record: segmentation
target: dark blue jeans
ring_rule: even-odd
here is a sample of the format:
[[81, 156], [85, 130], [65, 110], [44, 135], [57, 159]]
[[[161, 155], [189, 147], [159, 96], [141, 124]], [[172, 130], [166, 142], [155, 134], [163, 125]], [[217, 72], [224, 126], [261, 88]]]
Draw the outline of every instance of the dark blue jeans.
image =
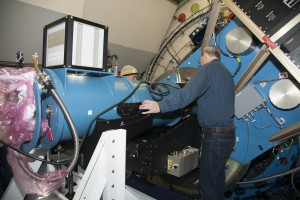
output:
[[225, 184], [225, 164], [230, 155], [233, 150], [235, 143], [235, 130], [230, 132], [222, 133], [202, 133], [201, 149], [200, 162], [200, 182], [201, 200], [224, 200]]

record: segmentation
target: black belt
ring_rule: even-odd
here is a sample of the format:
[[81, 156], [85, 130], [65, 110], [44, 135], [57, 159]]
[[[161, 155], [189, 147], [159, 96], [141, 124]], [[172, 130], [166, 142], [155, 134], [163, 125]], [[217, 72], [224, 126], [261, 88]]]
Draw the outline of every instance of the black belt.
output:
[[203, 128], [201, 129], [202, 133], [224, 133], [234, 131], [236, 128], [236, 126], [231, 126], [229, 127], [219, 127]]

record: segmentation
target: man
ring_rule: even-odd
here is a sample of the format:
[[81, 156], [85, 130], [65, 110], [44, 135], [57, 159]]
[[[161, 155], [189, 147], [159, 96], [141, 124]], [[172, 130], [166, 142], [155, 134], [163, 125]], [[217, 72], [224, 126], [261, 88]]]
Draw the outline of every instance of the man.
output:
[[200, 188], [202, 200], [219, 200], [224, 199], [225, 185], [225, 164], [233, 149], [235, 142], [234, 109], [234, 102], [235, 96], [233, 76], [220, 61], [220, 49], [215, 46], [208, 46], [203, 49], [201, 57], [201, 66], [190, 82], [186, 84], [183, 88], [173, 95], [159, 102], [145, 100], [139, 108], [143, 110], [149, 110], [142, 113], [146, 114], [162, 112], [163, 113], [183, 108], [188, 105], [193, 101], [197, 101], [197, 115], [202, 134], [200, 162]]
[[130, 80], [136, 80], [137, 78], [138, 73], [136, 68], [130, 65], [127, 65], [123, 67], [121, 71], [120, 75], [125, 77]]

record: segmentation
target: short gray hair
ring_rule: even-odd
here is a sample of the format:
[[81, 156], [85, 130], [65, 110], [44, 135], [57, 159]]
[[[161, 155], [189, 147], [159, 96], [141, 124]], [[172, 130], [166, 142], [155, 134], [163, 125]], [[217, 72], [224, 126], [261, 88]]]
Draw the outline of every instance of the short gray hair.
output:
[[202, 51], [202, 54], [205, 52], [209, 54], [211, 56], [216, 56], [219, 60], [220, 58], [220, 50], [217, 46], [211, 45], [204, 47]]

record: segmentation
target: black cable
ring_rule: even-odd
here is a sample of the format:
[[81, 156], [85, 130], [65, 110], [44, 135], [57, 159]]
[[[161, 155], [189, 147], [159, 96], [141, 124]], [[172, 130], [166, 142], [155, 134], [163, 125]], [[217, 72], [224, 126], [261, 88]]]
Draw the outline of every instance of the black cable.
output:
[[256, 81], [250, 84], [253, 84], [251, 85], [259, 84], [265, 82], [271, 82], [280, 80], [285, 79], [289, 79], [287, 78], [275, 78], [277, 79], [264, 80]]
[[79, 149], [80, 151], [90, 131], [92, 124], [101, 116], [110, 110], [119, 105], [123, 103], [131, 97], [140, 86], [143, 83], [149, 84], [149, 82], [145, 81], [141, 81], [133, 90], [129, 95], [120, 101], [104, 110], [104, 111], [101, 112], [92, 119], [89, 124], [82, 138], [81, 143]]
[[48, 161], [38, 157], [32, 155], [28, 153], [22, 151], [17, 148], [10, 145], [6, 143], [0, 139], [0, 143], [1, 143], [5, 146], [6, 146], [11, 149], [23, 155], [32, 159], [40, 161], [48, 164], [57, 165], [64, 165], [69, 163], [69, 161], [59, 162], [54, 162]]
[[[222, 54], [227, 57], [236, 59], [238, 63], [238, 65], [233, 75], [234, 78], [239, 71], [240, 71], [242, 63], [241, 62], [240, 58], [236, 55], [232, 54], [228, 54], [223, 51], [218, 44], [219, 42], [220, 44], [220, 39], [218, 43], [216, 39], [215, 38], [215, 42], [216, 46], [220, 49], [221, 54]], [[219, 39], [220, 37], [220, 30], [218, 34]]]
[[[71, 117], [66, 107], [58, 94], [54, 88], [52, 81], [46, 74], [41, 73], [41, 71], [37, 63], [37, 54], [36, 54], [34, 55], [33, 56], [34, 62], [34, 66], [37, 74], [38, 74], [44, 88], [48, 90], [55, 101], [58, 105], [62, 112], [71, 131], [74, 141], [74, 154], [71, 161], [68, 163], [70, 163], [66, 170], [65, 169], [66, 173], [70, 173], [72, 171], [76, 164], [78, 159], [79, 153], [79, 138], [77, 132], [77, 131]], [[32, 171], [32, 169], [22, 161], [23, 160], [19, 157], [18, 161], [20, 166], [27, 175], [37, 181], [45, 181], [45, 178], [40, 176]], [[60, 175], [46, 180], [48, 182], [53, 182], [61, 179]], [[20, 154], [18, 156], [24, 152], [18, 151], [16, 151]], [[17, 150], [16, 148], [13, 150]], [[56, 162], [55, 165], [57, 164]]]
[[[132, 124], [134, 124], [145, 119], [151, 115], [147, 115], [145, 116], [144, 116], [134, 121], [126, 122], [128, 123], [124, 123], [120, 126], [126, 126]], [[142, 111], [141, 110], [139, 111], [138, 112], [134, 117], [136, 117], [140, 114], [141, 114]]]
[[249, 181], [238, 182], [237, 184], [248, 184], [260, 182], [269, 180], [270, 179], [271, 179], [287, 175], [295, 172], [300, 170], [300, 167], [295, 167], [297, 168], [294, 168], [285, 172], [277, 174], [263, 178], [255, 180]]
[[[48, 164], [55, 165], [65, 165], [69, 163], [70, 161], [57, 162], [53, 162], [49, 161], [43, 159], [32, 155], [28, 153], [22, 151], [6, 143], [0, 139], [0, 143], [1, 143], [11, 149], [25, 156], [35, 160], [43, 162]], [[89, 125], [88, 129], [86, 133], [88, 133], [90, 129], [92, 122], [94, 122], [97, 118], [113, 108], [117, 106], [125, 101], [132, 96], [142, 83], [150, 84], [151, 86], [151, 83], [145, 81], [141, 81], [130, 94], [125, 98], [116, 104], [112, 106], [105, 110], [95, 117]], [[163, 85], [166, 89], [168, 85], [169, 86], [175, 87], [173, 86], [168, 84], [156, 83], [156, 85]], [[84, 140], [86, 134], [85, 134], [82, 140], [82, 144], [85, 139]], [[154, 90], [151, 90], [150, 93], [154, 93]], [[80, 148], [81, 150], [81, 145], [80, 146], [79, 150]], [[167, 93], [162, 93], [165, 94]]]
[[152, 84], [164, 86], [167, 87], [165, 86], [171, 87], [175, 89], [180, 89], [179, 85], [178, 87], [177, 87], [173, 85], [171, 85], [167, 83], [157, 82], [159, 83], [152, 83]]
[[[170, 93], [170, 89], [166, 87], [168, 86], [171, 87], [178, 89], [180, 88], [178, 88], [169, 84], [163, 83], [151, 83], [147, 81], [141, 81], [133, 90], [132, 92], [123, 99], [115, 104], [109, 107], [94, 117], [89, 124], [82, 138], [81, 144], [80, 145], [79, 149], [80, 151], [90, 131], [92, 124], [101, 116], [110, 110], [125, 102], [127, 100], [133, 95], [143, 82], [144, 83], [151, 86], [149, 87], [151, 88], [152, 85], [152, 87], [156, 87], [156, 85], [159, 85], [164, 87], [167, 88], [168, 92], [158, 94], [164, 96]], [[154, 89], [151, 89], [149, 91], [152, 97], [153, 98], [152, 94], [154, 93]]]
[[[170, 94], [170, 89], [166, 86], [162, 84], [161, 85], [156, 83], [157, 84], [152, 84], [148, 87], [151, 94], [153, 94], [161, 96], [165, 96], [169, 94]], [[158, 87], [156, 86], [160, 86], [166, 89], [168, 91], [164, 92]], [[157, 92], [154, 90], [158, 90]]]
[[[153, 72], [158, 59], [159, 59], [163, 51], [167, 46], [177, 35], [182, 33], [182, 30], [186, 28], [190, 25], [196, 22], [202, 18], [207, 14], [209, 10], [204, 13], [200, 13], [202, 12], [210, 6], [208, 6], [204, 8], [195, 13], [185, 20], [184, 25], [181, 24], [176, 27], [170, 34], [169, 37], [165, 38], [161, 45], [159, 50], [155, 57], [152, 60], [151, 64], [144, 70], [147, 71], [148, 77], [146, 77], [146, 80], [150, 80], [151, 76]], [[196, 14], [200, 14], [198, 16], [194, 17]], [[183, 26], [180, 28], [178, 27]], [[189, 20], [191, 21], [188, 21]]]
[[292, 187], [296, 193], [298, 198], [299, 196], [300, 198], [300, 193], [296, 187], [294, 183], [294, 171], [291, 176], [291, 181]]
[[287, 171], [277, 174], [273, 175], [263, 178], [250, 181], [245, 181], [239, 182], [236, 184], [253, 184], [259, 182], [265, 181], [275, 178], [287, 175], [295, 172], [300, 170], [300, 169], [299, 165], [298, 167], [296, 167]]
[[[150, 93], [152, 98], [156, 101], [160, 101], [162, 100], [164, 96], [166, 96], [170, 94], [170, 88], [168, 87], [172, 87], [176, 89], [181, 89], [177, 87], [175, 87], [172, 85], [165, 83], [152, 83], [149, 88]], [[157, 86], [163, 87], [166, 91], [164, 92], [158, 87]], [[157, 98], [153, 95], [157, 95], [161, 98]], [[155, 91], [157, 88], [158, 92]]]
[[238, 65], [233, 75], [235, 78], [236, 75], [240, 70], [242, 64], [240, 59], [237, 55], [229, 54], [228, 54], [223, 51], [222, 50], [218, 45], [217, 45], [220, 50], [220, 51], [223, 55], [227, 57], [236, 59], [238, 63]]
[[175, 57], [170, 51], [168, 47], [166, 47], [166, 49], [171, 56], [177, 63], [177, 64], [181, 64], [179, 62]]
[[[161, 89], [159, 88], [157, 88], [158, 92], [159, 93], [155, 92], [152, 92], [150, 93], [152, 98], [156, 101], [161, 101], [163, 98], [163, 93]], [[159, 96], [159, 98], [156, 97], [155, 94]], [[151, 91], [151, 86], [150, 89]]]

